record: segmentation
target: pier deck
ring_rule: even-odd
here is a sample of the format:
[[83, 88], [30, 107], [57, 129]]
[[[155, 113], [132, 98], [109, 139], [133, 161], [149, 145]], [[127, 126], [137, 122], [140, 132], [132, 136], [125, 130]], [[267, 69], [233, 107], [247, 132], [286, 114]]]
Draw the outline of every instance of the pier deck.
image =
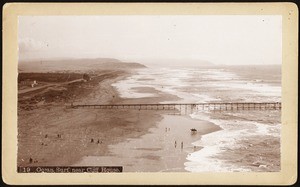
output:
[[245, 102], [241, 103], [178, 103], [156, 104], [72, 104], [66, 107], [68, 108], [79, 109], [77, 108], [96, 109], [126, 109], [149, 110], [171, 110], [188, 111], [186, 110], [195, 111], [199, 111], [203, 110], [204, 111], [217, 110], [221, 111], [232, 110], [281, 110], [281, 102], [270, 102], [262, 103], [248, 102]]

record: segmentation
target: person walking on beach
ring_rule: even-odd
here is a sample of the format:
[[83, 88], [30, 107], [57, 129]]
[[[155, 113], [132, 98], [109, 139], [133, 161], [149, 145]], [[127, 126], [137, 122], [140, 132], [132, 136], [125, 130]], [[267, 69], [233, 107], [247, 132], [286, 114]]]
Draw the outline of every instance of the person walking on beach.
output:
[[183, 142], [181, 142], [181, 149], [183, 149]]
[[177, 144], [176, 140], [174, 144], [175, 146], [176, 149]]

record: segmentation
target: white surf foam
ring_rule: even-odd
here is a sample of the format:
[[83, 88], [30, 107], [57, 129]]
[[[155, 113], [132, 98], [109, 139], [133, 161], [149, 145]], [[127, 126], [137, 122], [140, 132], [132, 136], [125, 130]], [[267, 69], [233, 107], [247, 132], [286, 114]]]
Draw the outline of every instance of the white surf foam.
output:
[[268, 125], [252, 121], [241, 121], [221, 120], [211, 119], [208, 112], [205, 113], [201, 112], [197, 113], [191, 114], [191, 118], [199, 119], [212, 122], [215, 124], [220, 126], [222, 130], [215, 132], [209, 134], [203, 135], [201, 139], [193, 143], [193, 145], [203, 147], [203, 149], [190, 154], [187, 157], [188, 162], [185, 163], [185, 169], [192, 172], [205, 172], [212, 171], [216, 172], [231, 171], [249, 171], [248, 169], [232, 166], [234, 165], [227, 165], [225, 162], [215, 157], [219, 155], [225, 150], [234, 149], [238, 148], [244, 145], [237, 144], [237, 141], [244, 139], [248, 137], [259, 135], [267, 135], [276, 137], [280, 137], [280, 124], [274, 125]]
[[[161, 69], [146, 69], [139, 71], [137, 75], [134, 75], [127, 79], [118, 82], [113, 85], [117, 88], [122, 98], [131, 98], [152, 97], [156, 95], [152, 93], [140, 93], [134, 88], [143, 87], [151, 87], [161, 92], [178, 96], [181, 100], [176, 102], [181, 103], [185, 102], [198, 103], [217, 101], [221, 101], [221, 99], [205, 94], [195, 91], [185, 90], [180, 88], [201, 88], [212, 88], [219, 91], [228, 90], [237, 93], [236, 98], [241, 98], [246, 102], [256, 102], [265, 101], [280, 102], [281, 98], [281, 87], [266, 84], [261, 81], [255, 81], [251, 82], [242, 80], [235, 74], [219, 69], [178, 69], [165, 68]], [[210, 118], [208, 113], [195, 113], [190, 116], [193, 118], [209, 121], [220, 126], [223, 130], [204, 135], [201, 139], [193, 143], [196, 146], [202, 146], [202, 149], [187, 156], [188, 162], [185, 163], [185, 169], [192, 172], [213, 171], [248, 171], [248, 169], [228, 165], [224, 162], [215, 158], [225, 150], [239, 146], [236, 142], [240, 139], [255, 135], [268, 135], [276, 137], [280, 137], [280, 124], [270, 126], [265, 124], [251, 121], [216, 120]], [[228, 95], [229, 100], [234, 96]], [[163, 103], [169, 103], [169, 101], [164, 101]]]

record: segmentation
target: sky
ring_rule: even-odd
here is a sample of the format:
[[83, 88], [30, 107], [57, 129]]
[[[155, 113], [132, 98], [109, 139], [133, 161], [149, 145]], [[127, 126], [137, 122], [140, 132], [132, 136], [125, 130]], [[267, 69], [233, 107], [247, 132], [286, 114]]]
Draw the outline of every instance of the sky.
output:
[[147, 64], [178, 62], [190, 65], [196, 65], [206, 61], [216, 64], [237, 65], [260, 64], [281, 64], [282, 54], [282, 18], [278, 15], [217, 15], [195, 15], [147, 16], [125, 15], [119, 16], [20, 16], [18, 32], [19, 56], [19, 61], [79, 58], [115, 58], [124, 61], [132, 61]]

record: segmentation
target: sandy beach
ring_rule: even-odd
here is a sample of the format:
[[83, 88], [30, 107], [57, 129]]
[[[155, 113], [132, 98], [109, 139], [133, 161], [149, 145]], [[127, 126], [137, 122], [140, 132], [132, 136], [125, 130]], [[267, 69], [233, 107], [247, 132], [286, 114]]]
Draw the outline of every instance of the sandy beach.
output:
[[[128, 137], [123, 141], [109, 146], [110, 150], [110, 154], [104, 157], [98, 156], [86, 156], [79, 162], [74, 165], [79, 166], [84, 166], [88, 165], [92, 166], [107, 165], [114, 165], [123, 166], [124, 172], [186, 172], [184, 168], [184, 164], [186, 161], [186, 155], [202, 148], [197, 146], [192, 146], [192, 142], [200, 139], [203, 134], [219, 130], [220, 128], [206, 121], [194, 120], [186, 116], [173, 116], [166, 113], [161, 120], [147, 130], [147, 133], [138, 137]], [[191, 134], [190, 129], [192, 128], [198, 128], [198, 134]]]
[[[237, 76], [235, 72], [245, 72], [244, 68], [233, 67], [226, 69], [218, 67], [212, 70], [202, 69], [145, 69], [134, 71], [124, 71], [116, 70], [95, 72], [91, 81], [81, 81], [76, 78], [77, 74], [72, 75], [76, 79], [69, 82], [45, 84], [46, 88], [40, 92], [35, 90], [31, 93], [22, 92], [19, 96], [18, 123], [18, 166], [123, 166], [123, 172], [188, 172], [223, 171], [280, 171], [280, 110], [222, 111], [196, 111], [184, 109], [176, 110], [163, 110], [68, 108], [69, 104], [131, 104], [221, 102], [239, 102], [280, 101], [278, 94], [278, 77], [274, 77], [270, 72], [256, 80], [256, 75], [252, 73]], [[252, 67], [261, 71], [265, 67]], [[191, 129], [196, 129], [196, 133], [192, 133]], [[266, 85], [262, 80], [269, 81]], [[177, 77], [172, 77], [175, 71]]]
[[[190, 146], [190, 143], [203, 134], [220, 129], [216, 125], [182, 116], [172, 116], [169, 112], [142, 110], [130, 110], [126, 109], [118, 110], [69, 109], [64, 106], [50, 102], [49, 104], [37, 105], [37, 108], [30, 110], [19, 109], [18, 116], [18, 166], [59, 166], [82, 165], [124, 165], [124, 160], [128, 159], [127, 166], [124, 166], [124, 171], [162, 171], [177, 168], [178, 171], [184, 171], [184, 164], [186, 156], [189, 152], [198, 148]], [[81, 96], [76, 99], [76, 103], [96, 103], [100, 104], [115, 103], [130, 103], [135, 102], [148, 103], [162, 101], [166, 98], [176, 100], [176, 96], [162, 94], [158, 97], [134, 100], [120, 98], [117, 91], [111, 85], [111, 84], [128, 76], [128, 73], [118, 72], [107, 78], [92, 82], [93, 88], [88, 92], [82, 91]], [[133, 140], [149, 140], [149, 136], [157, 139], [150, 144], [137, 146], [138, 142]], [[193, 137], [190, 133], [190, 128], [197, 126], [200, 133]], [[120, 149], [117, 151], [125, 157], [120, 160], [114, 148], [124, 148], [125, 145], [126, 149]], [[127, 154], [135, 150], [139, 152], [134, 158]], [[102, 161], [95, 162], [91, 162], [91, 158], [95, 158]], [[140, 159], [140, 164], [138, 165], [129, 164], [135, 162]], [[175, 151], [180, 154], [174, 154], [172, 159], [168, 158]], [[180, 142], [184, 142], [184, 149], [180, 148]], [[169, 137], [162, 143], [161, 137]], [[177, 139], [177, 150], [173, 145]], [[135, 158], [141, 154], [139, 159]], [[142, 87], [139, 91], [143, 92]], [[154, 165], [148, 164], [154, 162]]]

